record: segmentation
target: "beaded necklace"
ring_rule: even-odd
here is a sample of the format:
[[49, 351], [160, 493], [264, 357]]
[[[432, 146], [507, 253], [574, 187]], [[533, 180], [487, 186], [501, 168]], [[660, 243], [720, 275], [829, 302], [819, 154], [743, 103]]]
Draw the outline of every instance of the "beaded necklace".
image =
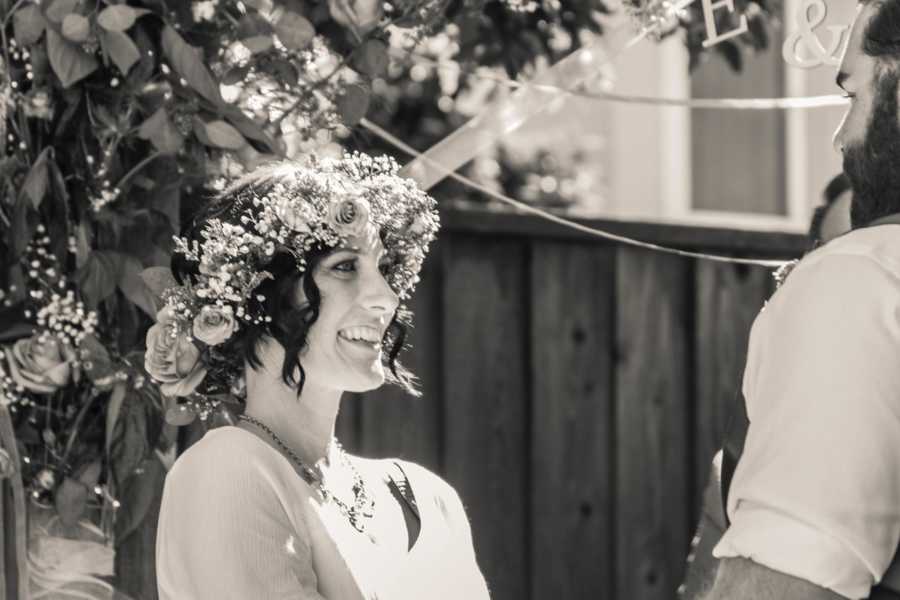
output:
[[266, 425], [261, 421], [253, 417], [241, 414], [238, 418], [257, 427], [269, 435], [272, 439], [291, 459], [299, 467], [302, 478], [311, 486], [318, 490], [326, 502], [332, 501], [355, 529], [360, 532], [364, 532], [368, 521], [374, 516], [374, 499], [369, 493], [361, 476], [350, 460], [337, 440], [332, 439], [332, 445], [340, 459], [341, 464], [352, 472], [353, 480], [352, 490], [354, 497], [352, 505], [345, 502], [325, 486], [320, 460], [314, 469], [307, 466], [291, 448], [286, 444]]

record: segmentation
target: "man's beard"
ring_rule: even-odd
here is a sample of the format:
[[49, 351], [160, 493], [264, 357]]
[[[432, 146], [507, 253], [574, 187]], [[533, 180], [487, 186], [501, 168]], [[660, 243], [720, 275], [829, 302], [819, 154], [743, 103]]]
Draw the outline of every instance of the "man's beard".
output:
[[900, 72], [890, 72], [878, 78], [872, 116], [862, 142], [845, 148], [843, 154], [843, 168], [851, 183], [853, 192], [850, 214], [853, 229], [863, 227], [880, 218], [900, 211], [900, 122], [898, 118], [897, 86], [900, 81]]

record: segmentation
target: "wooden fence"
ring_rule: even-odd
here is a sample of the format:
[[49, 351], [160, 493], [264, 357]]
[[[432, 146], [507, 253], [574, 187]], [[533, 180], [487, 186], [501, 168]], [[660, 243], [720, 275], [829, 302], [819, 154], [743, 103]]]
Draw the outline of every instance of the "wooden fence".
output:
[[[443, 213], [444, 229], [426, 264], [421, 283], [410, 306], [417, 315], [406, 363], [420, 376], [423, 398], [414, 400], [392, 387], [346, 399], [337, 432], [347, 449], [372, 457], [401, 456], [437, 470], [456, 487], [469, 512], [478, 558], [495, 600], [672, 600], [681, 577], [706, 475], [739, 381], [750, 323], [773, 288], [769, 270], [683, 258], [614, 244], [521, 215], [448, 211]], [[658, 244], [738, 256], [787, 258], [801, 254], [804, 242], [800, 236], [590, 220], [590, 225]], [[116, 556], [120, 587], [138, 600], [156, 600], [153, 554], [158, 497], [148, 518]]]
[[[342, 411], [339, 436], [356, 451], [373, 456], [400, 455], [436, 469], [455, 486], [469, 511], [478, 558], [496, 600], [558, 599], [672, 600], [681, 578], [703, 486], [741, 375], [750, 324], [774, 287], [770, 270], [677, 257], [610, 243], [521, 215], [445, 212], [443, 233], [429, 260], [411, 306], [416, 316], [407, 363], [422, 378], [423, 399], [411, 399], [390, 388], [350, 399]], [[594, 221], [589, 224], [651, 242], [692, 250], [765, 258], [799, 256], [805, 243], [801, 236]]]

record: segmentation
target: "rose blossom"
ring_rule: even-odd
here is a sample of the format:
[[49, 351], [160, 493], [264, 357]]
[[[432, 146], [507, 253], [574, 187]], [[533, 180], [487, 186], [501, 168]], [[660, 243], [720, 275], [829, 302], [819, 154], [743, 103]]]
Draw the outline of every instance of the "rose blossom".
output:
[[363, 234], [368, 223], [370, 211], [367, 202], [363, 199], [347, 196], [331, 203], [329, 210], [328, 222], [342, 238]]
[[193, 334], [195, 338], [211, 346], [215, 346], [229, 339], [235, 330], [236, 324], [232, 308], [228, 306], [221, 306], [209, 305], [203, 307], [200, 312], [193, 320]]
[[73, 347], [47, 332], [35, 336], [17, 341], [6, 354], [11, 377], [18, 383], [30, 391], [38, 393], [51, 393], [69, 383], [70, 379], [78, 380], [79, 371], [73, 367], [76, 357]]
[[169, 306], [165, 306], [157, 315], [157, 322], [148, 331], [146, 339], [145, 370], [161, 384], [160, 389], [165, 396], [187, 396], [196, 388], [208, 372], [199, 359], [200, 351], [184, 332], [179, 332], [174, 310]]

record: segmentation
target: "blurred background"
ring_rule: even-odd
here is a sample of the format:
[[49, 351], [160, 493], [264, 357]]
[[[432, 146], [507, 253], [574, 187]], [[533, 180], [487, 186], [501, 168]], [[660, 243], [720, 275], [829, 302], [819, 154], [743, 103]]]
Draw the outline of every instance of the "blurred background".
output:
[[[836, 94], [834, 66], [800, 69], [785, 64], [781, 46], [807, 1], [735, 0], [736, 12], [717, 12], [718, 31], [730, 31], [746, 15], [749, 32], [706, 49], [702, 2], [693, 2], [634, 47], [627, 45], [650, 17], [672, 9], [666, 0], [419, 1], [363, 2], [349, 19], [341, 1], [261, 0], [136, 0], [102, 18], [80, 1], [0, 2], [5, 25], [3, 88], [6, 146], [2, 161], [0, 318], [0, 476], [1, 588], [9, 599], [29, 599], [29, 549], [51, 573], [63, 567], [47, 551], [46, 541], [78, 538], [99, 551], [94, 576], [132, 598], [156, 599], [154, 553], [156, 519], [166, 469], [180, 452], [230, 416], [225, 410], [206, 415], [161, 397], [142, 369], [144, 335], [156, 314], [155, 275], [168, 266], [172, 237], [226, 180], [276, 156], [330, 155], [349, 149], [391, 154], [407, 165], [414, 157], [377, 133], [382, 130], [485, 188], [587, 227], [667, 247], [736, 258], [788, 260], [805, 252], [811, 215], [841, 163], [830, 142], [844, 107], [754, 111], [665, 107], [652, 99], [791, 98]], [[406, 362], [419, 377], [424, 397], [415, 400], [392, 388], [346, 398], [337, 433], [347, 450], [369, 456], [400, 456], [435, 469], [456, 487], [469, 512], [479, 561], [496, 600], [532, 598], [672, 600], [681, 581], [707, 475], [739, 386], [750, 323], [775, 287], [770, 268], [673, 255], [616, 243], [523, 212], [451, 178], [431, 177], [443, 226], [410, 306], [416, 315]], [[88, 336], [74, 347], [84, 376], [38, 388], [21, 385], [7, 374], [41, 332], [47, 285], [73, 292], [66, 318]], [[856, 7], [832, 0], [818, 34], [850, 23]], [[50, 518], [66, 525], [58, 532], [34, 526]], [[635, 97], [633, 103], [596, 98], [600, 93]], [[91, 539], [76, 531], [79, 523], [95, 524]], [[96, 597], [117, 597], [100, 586]], [[535, 80], [555, 87], [527, 88]]]

